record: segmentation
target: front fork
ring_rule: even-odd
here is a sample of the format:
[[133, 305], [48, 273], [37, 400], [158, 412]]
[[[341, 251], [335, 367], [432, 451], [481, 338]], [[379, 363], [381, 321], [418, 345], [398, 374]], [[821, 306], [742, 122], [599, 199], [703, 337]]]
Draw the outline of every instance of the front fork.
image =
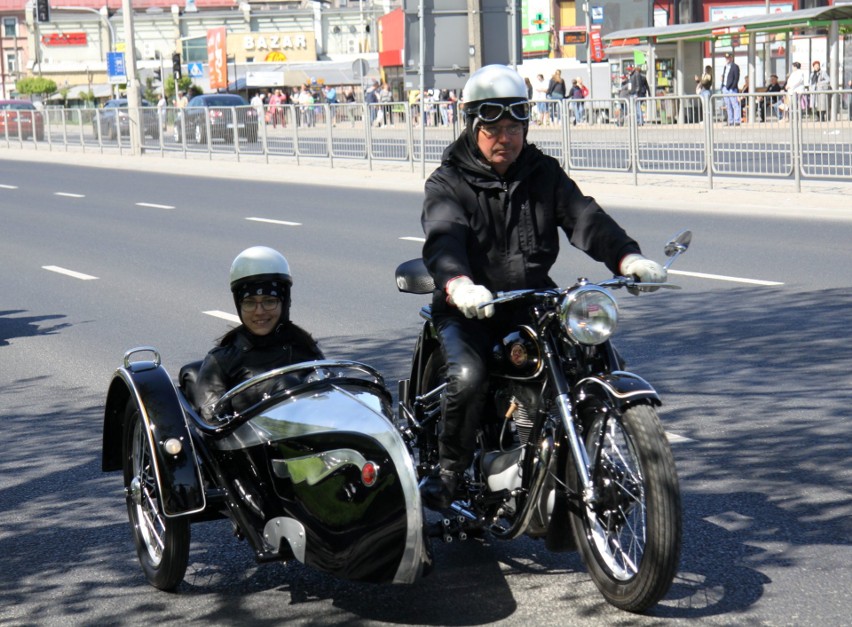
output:
[[550, 373], [552, 382], [556, 391], [556, 403], [565, 433], [570, 447], [581, 489], [583, 502], [587, 504], [593, 503], [596, 497], [589, 470], [590, 464], [585, 447], [582, 443], [578, 431], [575, 427], [574, 410], [569, 392], [568, 385], [562, 373], [560, 360], [553, 347], [552, 341], [543, 342], [545, 364]]

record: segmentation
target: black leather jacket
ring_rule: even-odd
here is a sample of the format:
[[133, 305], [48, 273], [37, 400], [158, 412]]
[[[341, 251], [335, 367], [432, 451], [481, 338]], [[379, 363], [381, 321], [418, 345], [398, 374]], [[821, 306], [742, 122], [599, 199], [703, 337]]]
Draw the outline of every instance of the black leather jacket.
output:
[[423, 252], [424, 261], [437, 285], [432, 305], [438, 313], [456, 309], [446, 304], [445, 285], [451, 279], [463, 274], [494, 292], [518, 289], [552, 287], [556, 286], [548, 274], [559, 253], [559, 227], [566, 233], [571, 244], [607, 266], [615, 274], [624, 255], [641, 252], [637, 243], [590, 197], [584, 196], [555, 159], [546, 155], [533, 145], [526, 144], [519, 157], [503, 177], [476, 158], [478, 150], [466, 132], [445, 150], [442, 164], [427, 180], [421, 221], [426, 237]]
[[[290, 322], [284, 322], [277, 327], [275, 331], [267, 336], [256, 336], [241, 325], [226, 335], [220, 345], [211, 350], [205, 358], [192, 389], [191, 400], [205, 419], [210, 419], [213, 404], [226, 392], [240, 383], [272, 369], [311, 360], [323, 359], [323, 355], [313, 338], [304, 330]], [[239, 411], [252, 405], [261, 399], [263, 393], [269, 390], [268, 386], [260, 385], [235, 398], [232, 409]]]

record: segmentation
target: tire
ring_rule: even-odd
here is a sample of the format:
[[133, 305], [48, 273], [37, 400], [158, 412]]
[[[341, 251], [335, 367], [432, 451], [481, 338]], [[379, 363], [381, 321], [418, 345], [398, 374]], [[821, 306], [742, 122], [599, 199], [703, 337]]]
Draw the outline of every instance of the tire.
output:
[[123, 449], [125, 490], [127, 495], [128, 515], [139, 560], [145, 575], [151, 585], [161, 590], [173, 591], [183, 579], [188, 565], [190, 540], [190, 523], [185, 517], [166, 518], [161, 510], [157, 483], [152, 462], [152, 452], [143, 422], [134, 401], [130, 399], [125, 410]]
[[107, 136], [107, 138], [111, 141], [115, 141], [117, 137], [117, 133], [115, 125], [111, 124], [108, 129]]
[[[666, 594], [676, 573], [679, 562], [682, 528], [679, 485], [672, 453], [656, 411], [649, 405], [632, 406], [622, 413], [600, 406], [581, 412], [592, 483], [598, 497], [597, 503], [589, 507], [571, 507], [571, 519], [575, 540], [585, 564], [595, 584], [609, 603], [629, 612], [642, 612], [654, 605]], [[572, 459], [568, 461], [566, 481], [574, 493], [582, 493]], [[601, 454], [597, 455], [598, 443], [604, 424], [606, 428]]]
[[194, 127], [194, 140], [196, 144], [206, 143], [206, 133], [203, 127], [197, 122]]

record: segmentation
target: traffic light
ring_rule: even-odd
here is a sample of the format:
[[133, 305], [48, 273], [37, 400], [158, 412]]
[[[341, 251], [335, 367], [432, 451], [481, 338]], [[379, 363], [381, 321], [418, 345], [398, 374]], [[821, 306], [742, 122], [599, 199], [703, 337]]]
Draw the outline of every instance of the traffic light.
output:
[[155, 69], [154, 72], [154, 76], [157, 81], [162, 81], [162, 74], [161, 69]]
[[42, 23], [46, 22], [50, 22], [50, 7], [49, 0], [37, 0], [36, 5], [36, 17], [38, 22]]
[[176, 52], [172, 54], [173, 68], [173, 74], [176, 81], [180, 79], [182, 75], [181, 68], [181, 58], [180, 53]]

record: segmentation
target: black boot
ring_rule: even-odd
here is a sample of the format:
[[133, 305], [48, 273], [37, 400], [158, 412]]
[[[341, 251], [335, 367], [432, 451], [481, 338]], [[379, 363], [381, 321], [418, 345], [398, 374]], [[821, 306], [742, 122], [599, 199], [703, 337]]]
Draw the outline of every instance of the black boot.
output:
[[425, 478], [420, 485], [420, 489], [421, 497], [425, 506], [430, 509], [438, 511], [448, 509], [452, 503], [459, 483], [459, 474], [450, 470], [442, 469], [437, 473], [433, 474]]

